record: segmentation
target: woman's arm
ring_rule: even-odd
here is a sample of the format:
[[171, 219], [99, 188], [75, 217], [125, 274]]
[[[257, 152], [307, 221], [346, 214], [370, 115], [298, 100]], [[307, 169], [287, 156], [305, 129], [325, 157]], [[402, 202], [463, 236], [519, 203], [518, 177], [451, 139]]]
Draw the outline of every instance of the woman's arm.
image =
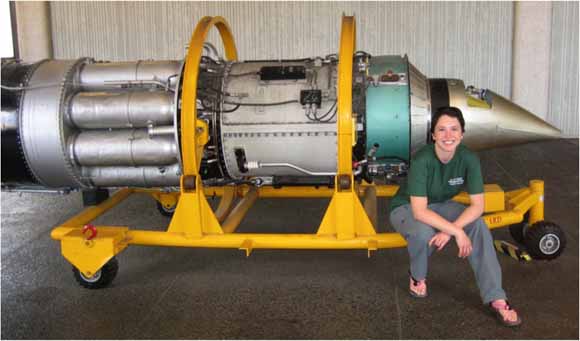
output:
[[[435, 212], [428, 208], [428, 201], [427, 197], [410, 196], [411, 207], [414, 218], [419, 221], [424, 223], [452, 236], [454, 236], [459, 250], [458, 257], [464, 258], [470, 255], [472, 250], [472, 245], [470, 240], [462, 228], [448, 221]], [[447, 240], [441, 241], [436, 240], [437, 234], [429, 243], [430, 247], [434, 242], [436, 247], [440, 249], [446, 244]]]
[[484, 193], [470, 195], [470, 204], [455, 221], [454, 225], [462, 229], [469, 224], [479, 218], [483, 214], [484, 210]]
[[461, 227], [457, 226], [453, 223], [440, 216], [440, 215], [428, 208], [428, 201], [427, 197], [410, 196], [410, 200], [412, 212], [415, 219], [419, 221], [435, 228], [452, 236], [456, 236], [461, 230]]

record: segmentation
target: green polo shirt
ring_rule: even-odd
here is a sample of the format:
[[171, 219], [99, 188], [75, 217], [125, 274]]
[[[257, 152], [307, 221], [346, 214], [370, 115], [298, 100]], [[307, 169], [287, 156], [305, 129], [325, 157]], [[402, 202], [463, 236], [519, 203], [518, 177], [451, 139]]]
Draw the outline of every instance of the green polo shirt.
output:
[[458, 147], [452, 159], [446, 165], [437, 158], [433, 144], [429, 144], [420, 149], [413, 157], [411, 161], [409, 174], [407, 178], [391, 201], [390, 206], [390, 212], [400, 206], [410, 203], [410, 196], [428, 197], [428, 204], [444, 202], [452, 198], [465, 189], [470, 194], [478, 194], [484, 192], [483, 181], [479, 159], [476, 154], [471, 151], [461, 143]]

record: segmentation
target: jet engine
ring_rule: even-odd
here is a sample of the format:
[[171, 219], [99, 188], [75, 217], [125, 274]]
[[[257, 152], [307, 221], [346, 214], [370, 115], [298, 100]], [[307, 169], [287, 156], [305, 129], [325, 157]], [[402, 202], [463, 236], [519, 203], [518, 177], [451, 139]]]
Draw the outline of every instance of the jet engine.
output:
[[[19, 191], [60, 190], [124, 187], [178, 187], [182, 168], [180, 131], [181, 99], [184, 62], [179, 60], [157, 61], [109, 62], [82, 58], [77, 60], [44, 60], [34, 63], [5, 60], [2, 65], [2, 189]], [[224, 61], [211, 44], [206, 43], [199, 67], [197, 87], [197, 117], [208, 124], [209, 142], [205, 144], [200, 173], [205, 184], [216, 185], [248, 183], [278, 186], [304, 185], [333, 186], [337, 167], [337, 55], [291, 60]], [[492, 91], [468, 86], [458, 79], [429, 79], [410, 63], [407, 56], [374, 56], [359, 50], [353, 57], [352, 107], [355, 131], [353, 143], [353, 169], [355, 177], [370, 182], [377, 177], [393, 180], [405, 175], [412, 153], [430, 140], [431, 114], [441, 106], [456, 106], [464, 112], [468, 133], [463, 143], [476, 150], [558, 136], [559, 131], [527, 111]]]

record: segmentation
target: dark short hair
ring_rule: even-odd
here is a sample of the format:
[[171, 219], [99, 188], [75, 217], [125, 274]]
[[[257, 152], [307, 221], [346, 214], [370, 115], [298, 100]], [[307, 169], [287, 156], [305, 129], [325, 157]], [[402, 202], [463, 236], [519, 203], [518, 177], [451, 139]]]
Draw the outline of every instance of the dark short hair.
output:
[[433, 134], [436, 125], [441, 116], [445, 115], [451, 117], [455, 118], [459, 121], [463, 134], [465, 131], [465, 121], [461, 110], [455, 107], [442, 107], [437, 109], [437, 110], [432, 116], [430, 131]]

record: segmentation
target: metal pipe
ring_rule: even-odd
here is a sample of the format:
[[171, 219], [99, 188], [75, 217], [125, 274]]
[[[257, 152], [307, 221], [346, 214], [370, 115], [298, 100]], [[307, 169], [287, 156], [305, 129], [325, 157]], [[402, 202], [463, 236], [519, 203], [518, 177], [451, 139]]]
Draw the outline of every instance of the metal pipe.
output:
[[79, 79], [82, 87], [86, 89], [107, 87], [118, 88], [121, 84], [113, 84], [110, 82], [128, 81], [132, 82], [137, 81], [159, 81], [165, 83], [169, 82], [170, 88], [175, 88], [177, 79], [174, 75], [179, 74], [180, 70], [180, 61], [138, 61], [136, 62], [116, 62], [102, 63], [86, 64], [81, 71]]
[[88, 177], [95, 186], [104, 187], [130, 186], [145, 187], [162, 187], [179, 185], [180, 173], [180, 169], [178, 164], [161, 167], [154, 167], [150, 166], [137, 168], [133, 167], [83, 167], [82, 171], [83, 177]]
[[172, 135], [176, 132], [174, 126], [154, 126], [150, 125], [149, 127], [148, 125], [148, 136], [151, 137], [167, 135]]
[[160, 136], [153, 138], [149, 138], [146, 129], [136, 129], [132, 130], [94, 131], [83, 131], [76, 136], [72, 141], [69, 149], [77, 163], [83, 166], [135, 166], [168, 165], [177, 162], [177, 153], [176, 144], [173, 136]]
[[248, 169], [254, 169], [266, 167], [284, 167], [291, 168], [307, 175], [316, 176], [333, 176], [337, 174], [334, 172], [313, 172], [300, 167], [290, 163], [263, 163], [259, 161], [250, 161], [245, 164]]
[[2, 188], [2, 191], [7, 192], [30, 193], [38, 193], [55, 194], [59, 194], [61, 195], [68, 194], [72, 191], [69, 189], [64, 189], [60, 190], [54, 189], [38, 189], [22, 187], [16, 187], [12, 188], [10, 187], [9, 187]]
[[258, 197], [258, 191], [256, 187], [252, 187], [246, 194], [237, 204], [222, 224], [222, 228], [225, 233], [233, 233], [241, 222], [249, 210], [256, 201]]
[[95, 93], [89, 92], [82, 92], [75, 95], [70, 102], [68, 114], [70, 122], [79, 128], [88, 129], [127, 128], [144, 128], [151, 124], [156, 125], [170, 125], [173, 121], [173, 97], [170, 93], [159, 91], [133, 91], [120, 93], [102, 92]]
[[[103, 83], [101, 87], [108, 88], [112, 88], [110, 87], [117, 86], [123, 88], [129, 88], [137, 86], [142, 87], [149, 88], [146, 86], [151, 85], [160, 88], [164, 89], [165, 91], [169, 91], [174, 92], [174, 89], [171, 88], [169, 81], [146, 80], [130, 81], [116, 80], [111, 81], [107, 81]], [[95, 91], [98, 87], [90, 89]]]
[[62, 85], [63, 83], [64, 82], [60, 82], [58, 83], [49, 83], [32, 86], [14, 86], [0, 85], [0, 88], [4, 90], [13, 91], [31, 90], [36, 89], [40, 89], [53, 87]]

